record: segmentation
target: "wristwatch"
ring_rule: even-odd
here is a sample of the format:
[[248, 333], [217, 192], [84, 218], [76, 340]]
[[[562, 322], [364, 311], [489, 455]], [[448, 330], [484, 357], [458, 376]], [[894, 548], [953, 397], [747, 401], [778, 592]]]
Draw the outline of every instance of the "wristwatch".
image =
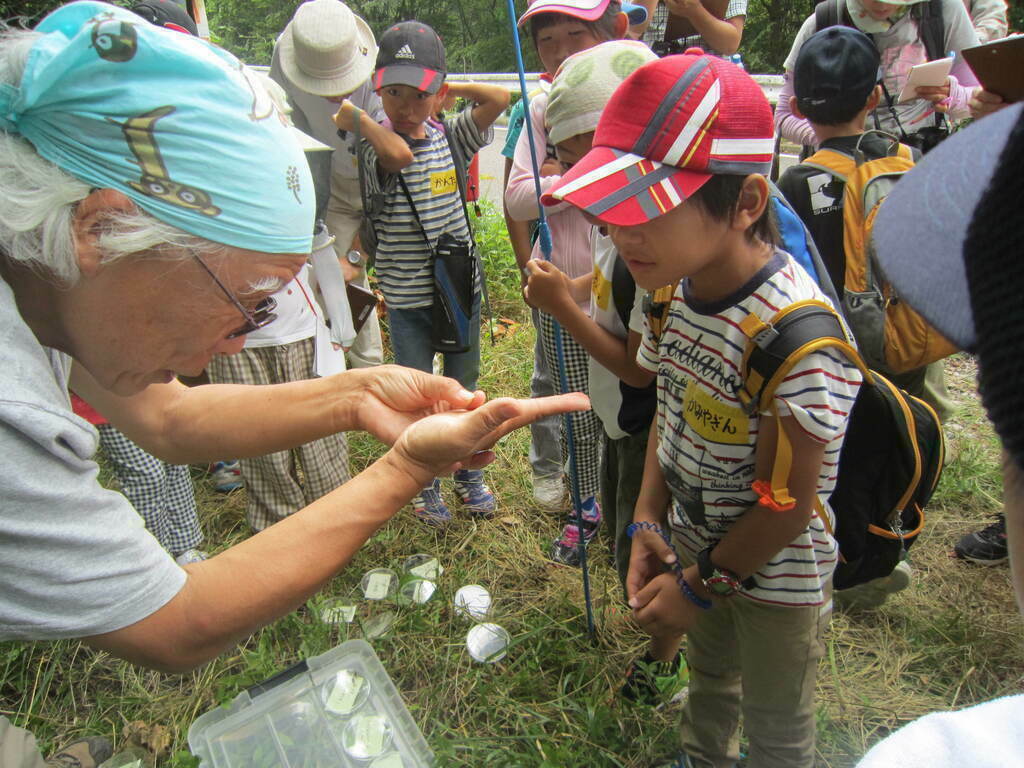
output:
[[711, 552], [714, 547], [708, 547], [698, 553], [697, 560], [698, 573], [706, 590], [716, 597], [730, 597], [740, 590], [747, 583], [740, 581], [739, 577], [731, 571], [715, 566], [711, 559]]
[[352, 249], [347, 252], [346, 257], [349, 263], [355, 266], [363, 266], [363, 258], [361, 252], [355, 249]]

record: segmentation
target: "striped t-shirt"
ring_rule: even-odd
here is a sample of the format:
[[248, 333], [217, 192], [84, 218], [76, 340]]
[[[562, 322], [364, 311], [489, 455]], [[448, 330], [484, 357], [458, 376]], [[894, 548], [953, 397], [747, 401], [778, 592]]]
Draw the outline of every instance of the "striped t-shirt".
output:
[[[431, 306], [433, 285], [431, 250], [445, 231], [468, 245], [470, 236], [458, 187], [453, 158], [444, 132], [429, 121], [425, 125], [427, 136], [423, 140], [407, 139], [414, 155], [414, 161], [401, 171], [427, 236], [432, 243], [428, 246], [407, 199], [395, 176], [378, 167], [376, 150], [364, 138], [361, 151], [361, 161], [366, 169], [377, 169], [366, 174], [367, 194], [384, 191], [384, 208], [375, 221], [378, 239], [375, 261], [375, 270], [388, 306], [395, 309], [409, 309]], [[494, 130], [480, 131], [472, 118], [470, 107], [446, 123], [454, 142], [467, 162], [492, 139]]]
[[[658, 459], [673, 499], [668, 524], [691, 557], [717, 542], [757, 500], [751, 484], [755, 479], [755, 451], [761, 415], [747, 416], [737, 396], [741, 383], [741, 359], [747, 341], [738, 324], [751, 312], [766, 322], [788, 304], [811, 298], [829, 302], [812, 279], [787, 253], [779, 251], [749, 282], [733, 295], [715, 303], [700, 302], [689, 294], [684, 280], [673, 297], [660, 342], [655, 341], [648, 327], [638, 355], [638, 364], [658, 374]], [[817, 492], [825, 508], [835, 484], [838, 461], [848, 417], [862, 379], [857, 368], [838, 353], [826, 349], [806, 356], [779, 385], [774, 399], [780, 416], [792, 416], [799, 427], [826, 447]], [[795, 606], [822, 604], [823, 588], [835, 567], [838, 546], [815, 515], [806, 530], [753, 575], [758, 586], [741, 593], [759, 602]]]

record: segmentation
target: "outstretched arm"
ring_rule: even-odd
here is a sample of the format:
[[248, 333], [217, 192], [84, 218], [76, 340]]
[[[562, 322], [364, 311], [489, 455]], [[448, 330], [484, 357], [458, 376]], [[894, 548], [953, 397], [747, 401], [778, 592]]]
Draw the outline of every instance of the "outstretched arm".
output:
[[467, 392], [453, 379], [435, 376], [397, 366], [379, 366], [369, 369], [355, 369], [330, 377], [263, 386], [219, 384], [188, 388], [178, 382], [150, 386], [137, 395], [122, 398], [101, 387], [82, 366], [74, 365], [70, 387], [134, 441], [159, 458], [178, 464], [199, 463], [231, 457], [251, 457], [287, 449], [342, 431], [365, 430], [389, 445], [414, 421], [441, 410], [472, 409], [483, 403], [484, 394]]
[[547, 415], [589, 408], [589, 401], [581, 393], [525, 400], [498, 399], [471, 411], [450, 411], [425, 418], [403, 432], [392, 449], [349, 482], [286, 519], [206, 561], [185, 567], [188, 577], [182, 589], [167, 604], [143, 620], [119, 630], [86, 638], [84, 642], [141, 665], [172, 671], [185, 671], [205, 662], [250, 633], [297, 607], [346, 565], [358, 548], [432, 478], [460, 467], [480, 467], [493, 459], [492, 446], [506, 433]]

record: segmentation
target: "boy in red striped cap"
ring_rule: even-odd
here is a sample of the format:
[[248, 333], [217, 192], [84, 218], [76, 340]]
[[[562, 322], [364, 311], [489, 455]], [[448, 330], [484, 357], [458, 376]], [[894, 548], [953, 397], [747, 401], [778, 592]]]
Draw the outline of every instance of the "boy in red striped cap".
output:
[[[748, 339], [739, 326], [750, 314], [767, 323], [782, 307], [804, 299], [828, 300], [812, 279], [786, 252], [779, 250], [767, 206], [773, 135], [771, 110], [758, 85], [737, 66], [695, 51], [646, 64], [625, 80], [604, 109], [591, 149], [544, 199], [572, 204], [606, 229], [639, 286], [651, 290], [679, 280], [659, 338], [647, 323], [637, 362], [658, 376], [657, 428], [651, 432], [641, 488], [634, 511], [633, 541], [627, 590], [636, 620], [651, 634], [686, 633], [691, 689], [682, 720], [682, 766], [733, 766], [739, 758], [738, 724], [742, 712], [751, 766], [791, 768], [814, 765], [815, 720], [813, 702], [816, 667], [823, 650], [822, 633], [831, 611], [830, 581], [837, 557], [837, 544], [813, 510], [816, 495], [826, 511], [850, 408], [860, 383], [859, 372], [839, 356], [825, 351], [807, 355], [778, 387], [771, 412], [747, 413], [740, 404], [741, 360]], [[752, 484], [771, 476], [778, 429], [784, 429], [794, 449], [788, 488], [796, 503], [787, 506], [759, 496]]]

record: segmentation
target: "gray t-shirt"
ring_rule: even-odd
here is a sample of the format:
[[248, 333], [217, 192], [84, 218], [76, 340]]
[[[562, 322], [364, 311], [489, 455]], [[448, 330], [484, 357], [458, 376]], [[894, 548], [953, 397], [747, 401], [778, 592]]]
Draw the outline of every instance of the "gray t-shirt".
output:
[[113, 631], [137, 622], [161, 608], [181, 589], [187, 576], [146, 529], [142, 519], [122, 494], [100, 487], [94, 454], [99, 440], [95, 429], [72, 412], [66, 388], [71, 358], [41, 345], [19, 314], [11, 288], [0, 279], [0, 346], [4, 351], [4, 364], [0, 373], [0, 578], [0, 640], [81, 637]]

